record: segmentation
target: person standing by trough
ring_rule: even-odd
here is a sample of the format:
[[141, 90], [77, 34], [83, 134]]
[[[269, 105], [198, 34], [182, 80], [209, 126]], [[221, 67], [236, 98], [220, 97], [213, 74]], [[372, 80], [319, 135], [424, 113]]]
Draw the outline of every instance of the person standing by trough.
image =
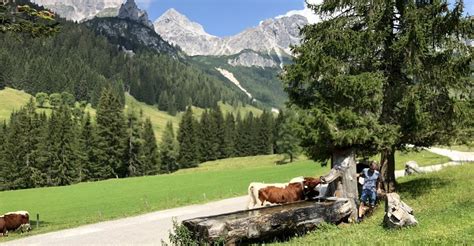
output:
[[372, 161], [369, 168], [362, 169], [364, 170], [356, 176], [364, 178], [364, 183], [362, 189], [362, 193], [360, 198], [361, 202], [359, 209], [358, 216], [359, 214], [359, 219], [363, 216], [369, 205], [372, 210], [375, 206], [375, 204], [377, 197], [377, 189], [380, 183], [379, 181], [380, 175], [378, 170], [378, 166], [376, 161]]

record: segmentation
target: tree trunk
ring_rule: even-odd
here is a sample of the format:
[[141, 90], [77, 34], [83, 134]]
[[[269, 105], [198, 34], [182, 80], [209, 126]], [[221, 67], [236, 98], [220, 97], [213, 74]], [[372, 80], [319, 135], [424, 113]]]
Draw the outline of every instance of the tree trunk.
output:
[[329, 223], [338, 223], [343, 220], [352, 213], [351, 204], [347, 199], [331, 198], [327, 198], [319, 202], [311, 201], [306, 201], [283, 205], [236, 212], [227, 214], [191, 219], [183, 221], [182, 224], [190, 231], [193, 238], [201, 244], [225, 243], [227, 245], [237, 245], [262, 242], [266, 240], [282, 239], [304, 233], [317, 228], [317, 226], [324, 222]]
[[351, 216], [349, 217], [349, 221], [353, 222], [357, 221], [358, 213], [358, 190], [356, 174], [356, 168], [355, 151], [352, 149], [345, 150], [339, 150], [334, 152], [331, 161], [331, 165], [332, 169], [328, 175], [321, 177], [324, 182], [329, 184], [326, 194], [329, 197], [334, 196], [340, 198], [346, 198], [349, 200], [352, 210]]
[[380, 171], [382, 178], [381, 182], [383, 182], [381, 186], [384, 192], [387, 193], [391, 193], [396, 191], [396, 185], [397, 185], [395, 177], [395, 150], [392, 146], [392, 148], [382, 151], [381, 156], [381, 164]]

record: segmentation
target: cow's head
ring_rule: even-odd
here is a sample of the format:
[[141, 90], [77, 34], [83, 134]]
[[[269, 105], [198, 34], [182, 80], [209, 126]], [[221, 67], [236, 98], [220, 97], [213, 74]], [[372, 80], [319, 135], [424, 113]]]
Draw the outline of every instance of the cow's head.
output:
[[315, 197], [319, 195], [319, 191], [316, 188], [321, 182], [320, 178], [305, 177], [303, 183], [304, 191], [306, 198], [311, 198]]

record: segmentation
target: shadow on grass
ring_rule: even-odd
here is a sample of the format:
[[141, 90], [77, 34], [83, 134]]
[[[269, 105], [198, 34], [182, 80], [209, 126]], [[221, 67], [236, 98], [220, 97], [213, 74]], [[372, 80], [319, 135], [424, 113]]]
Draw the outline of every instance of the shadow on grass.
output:
[[447, 185], [449, 184], [449, 181], [436, 177], [419, 177], [415, 179], [405, 182], [399, 184], [399, 191], [403, 193], [411, 198], [416, 198], [424, 194], [429, 192], [433, 189], [437, 189]]

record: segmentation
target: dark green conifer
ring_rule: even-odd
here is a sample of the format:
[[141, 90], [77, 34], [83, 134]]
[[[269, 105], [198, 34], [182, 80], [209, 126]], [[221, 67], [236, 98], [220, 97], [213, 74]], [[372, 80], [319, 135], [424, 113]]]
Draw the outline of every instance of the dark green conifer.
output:
[[105, 89], [102, 93], [97, 110], [97, 124], [98, 148], [103, 152], [103, 156], [100, 156], [101, 160], [98, 162], [109, 168], [103, 170], [107, 170], [112, 172], [100, 176], [110, 178], [117, 177], [126, 177], [128, 170], [126, 164], [125, 166], [124, 157], [127, 137], [122, 105], [119, 96], [110, 89]]
[[144, 169], [143, 171], [143, 175], [153, 175], [157, 174], [160, 170], [160, 161], [159, 150], [156, 141], [151, 120], [147, 118], [144, 124], [144, 128], [142, 133], [143, 145], [141, 149], [142, 150], [140, 154], [141, 160], [143, 164]]
[[177, 139], [179, 143], [179, 154], [178, 161], [181, 167], [185, 168], [194, 167], [198, 165], [199, 159], [198, 138], [197, 129], [197, 122], [193, 116], [192, 108], [188, 107], [181, 120], [177, 136]]
[[180, 168], [177, 161], [179, 153], [179, 145], [175, 137], [172, 122], [168, 122], [162, 137], [162, 141], [160, 145], [161, 169], [162, 172], [169, 173], [177, 171]]

